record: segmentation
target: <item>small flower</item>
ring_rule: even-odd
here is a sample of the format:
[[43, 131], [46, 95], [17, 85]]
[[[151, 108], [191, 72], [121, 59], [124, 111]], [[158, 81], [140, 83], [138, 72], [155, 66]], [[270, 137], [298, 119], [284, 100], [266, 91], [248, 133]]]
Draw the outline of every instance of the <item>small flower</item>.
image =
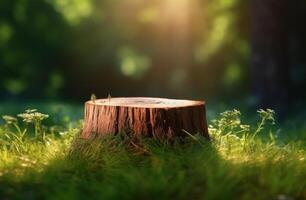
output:
[[59, 134], [61, 135], [65, 135], [69, 133], [70, 132], [66, 131], [61, 132], [60, 130]]
[[13, 124], [17, 123], [17, 118], [13, 117], [14, 116], [5, 115], [1, 117], [3, 118], [3, 119], [6, 123], [7, 124]]
[[24, 111], [27, 113], [33, 113], [37, 111], [37, 109], [28, 109]]
[[228, 135], [228, 137], [233, 139], [236, 140], [241, 140], [241, 138], [235, 135], [231, 134], [232, 135]]
[[49, 117], [49, 115], [44, 114], [37, 112], [36, 113], [36, 109], [31, 109], [33, 110], [26, 110], [25, 113], [18, 114], [17, 116], [23, 119], [24, 122], [31, 123], [36, 123], [41, 121]]
[[247, 132], [248, 131], [250, 131], [250, 125], [240, 125], [240, 129]]
[[260, 117], [263, 118], [270, 120], [273, 122], [275, 121], [274, 114], [275, 116], [275, 114], [274, 110], [268, 109], [265, 110], [261, 109], [256, 112], [258, 112]]

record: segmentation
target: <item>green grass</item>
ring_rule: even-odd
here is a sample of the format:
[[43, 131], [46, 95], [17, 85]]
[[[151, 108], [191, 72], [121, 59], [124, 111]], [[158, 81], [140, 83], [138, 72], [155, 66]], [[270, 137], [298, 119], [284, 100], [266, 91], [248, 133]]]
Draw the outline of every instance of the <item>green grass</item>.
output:
[[[283, 197], [289, 199], [306, 199], [306, 148], [305, 141], [300, 139], [305, 137], [305, 132], [301, 130], [297, 134], [293, 131], [285, 132], [274, 125], [273, 111], [268, 110], [259, 112], [259, 122], [250, 125], [240, 122], [240, 111], [233, 110], [223, 113], [210, 123], [211, 141], [207, 141], [199, 135], [194, 136], [187, 133], [184, 141], [160, 142], [146, 138], [133, 139], [120, 135], [85, 141], [77, 137], [81, 130], [81, 123], [67, 120], [57, 125], [42, 127], [43, 120], [36, 124], [39, 128], [34, 130], [35, 120], [26, 126], [19, 120], [18, 125], [20, 132], [14, 125], [15, 121], [0, 126], [0, 199], [148, 199], [275, 199]], [[281, 135], [297, 135], [294, 139]], [[55, 117], [49, 113], [50, 118]]]

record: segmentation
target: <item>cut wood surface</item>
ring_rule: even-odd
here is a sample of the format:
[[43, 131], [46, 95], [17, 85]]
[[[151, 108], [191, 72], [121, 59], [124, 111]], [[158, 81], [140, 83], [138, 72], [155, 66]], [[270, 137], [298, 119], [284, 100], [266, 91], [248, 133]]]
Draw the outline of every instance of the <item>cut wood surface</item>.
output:
[[84, 138], [96, 137], [108, 134], [112, 134], [125, 133], [137, 136], [144, 136], [153, 137], [159, 139], [170, 139], [177, 136], [182, 137], [187, 136], [186, 132], [193, 134], [199, 133], [208, 138], [209, 138], [206, 118], [205, 101], [197, 101], [159, 98], [128, 97], [126, 98], [112, 98], [92, 100], [85, 103], [84, 126], [82, 136]]

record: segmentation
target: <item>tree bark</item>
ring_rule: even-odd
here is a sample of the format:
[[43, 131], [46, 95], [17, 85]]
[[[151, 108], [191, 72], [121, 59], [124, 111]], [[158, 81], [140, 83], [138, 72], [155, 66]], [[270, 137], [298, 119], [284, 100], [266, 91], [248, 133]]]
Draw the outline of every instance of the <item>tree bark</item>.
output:
[[115, 135], [119, 133], [125, 133], [134, 136], [139, 136], [152, 137], [158, 139], [172, 139], [175, 137], [182, 137], [186, 136], [185, 130], [186, 131], [191, 134], [199, 133], [209, 139], [206, 117], [205, 114], [205, 103], [202, 101], [176, 100], [172, 99], [152, 98], [145, 98], [137, 97], [135, 98], [119, 98], [101, 99], [93, 101], [87, 101], [85, 104], [85, 108], [84, 127], [82, 135], [83, 138], [88, 138], [101, 136], [109, 134]]

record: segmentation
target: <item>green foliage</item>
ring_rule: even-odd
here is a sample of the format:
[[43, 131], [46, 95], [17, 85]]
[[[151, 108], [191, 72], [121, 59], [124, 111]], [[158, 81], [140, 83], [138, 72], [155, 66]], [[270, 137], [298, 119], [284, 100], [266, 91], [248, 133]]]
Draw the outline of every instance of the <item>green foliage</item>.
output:
[[[219, 77], [226, 73], [225, 84], [237, 88], [242, 79], [244, 67], [247, 60], [249, 46], [246, 40], [246, 35], [242, 30], [245, 18], [243, 14], [247, 6], [237, 0], [225, 1], [198, 1], [185, 7], [186, 1], [164, 1], [130, 0], [122, 1], [106, 0], [102, 1], [86, 0], [1, 0], [0, 5], [0, 85], [1, 97], [11, 97], [18, 96], [55, 98], [62, 95], [78, 97], [84, 97], [87, 91], [95, 90], [105, 94], [109, 89], [104, 85], [112, 85], [112, 91], [125, 95], [123, 91], [148, 92], [142, 88], [154, 88], [149, 91], [155, 91], [156, 84], [154, 80], [162, 83], [157, 92], [173, 87], [175, 91], [198, 88], [198, 94], [206, 90], [211, 93], [216, 92], [215, 88], [207, 87], [207, 82], [215, 86], [220, 86]], [[176, 82], [182, 82], [181, 87], [177, 87]], [[102, 80], [100, 74], [108, 74]], [[82, 82], [90, 82], [79, 87]], [[191, 83], [198, 80], [201, 83]], [[79, 89], [72, 91], [71, 87]], [[134, 87], [139, 84], [143, 87]]]
[[[215, 137], [217, 145], [222, 146], [230, 144], [231, 145], [235, 144], [242, 147], [244, 151], [247, 146], [253, 146], [253, 141], [258, 133], [262, 131], [269, 121], [273, 124], [275, 124], [274, 114], [275, 114], [273, 110], [269, 109], [265, 110], [261, 109], [258, 111], [259, 117], [259, 121], [255, 127], [247, 124], [242, 124], [240, 118], [241, 112], [235, 109], [231, 111], [226, 111], [220, 114], [220, 118], [213, 120], [210, 126], [210, 134]], [[271, 140], [275, 138], [270, 137]]]
[[[305, 142], [282, 140], [276, 137], [269, 124], [274, 122], [274, 112], [270, 110], [260, 110], [258, 124], [243, 124], [240, 119], [241, 113], [237, 110], [223, 112], [210, 125], [211, 142], [199, 135], [193, 135], [186, 132], [187, 136], [184, 141], [170, 141], [159, 142], [149, 138], [140, 138], [133, 140], [124, 135], [108, 136], [97, 139], [84, 140], [78, 137], [82, 124], [67, 121], [66, 127], [46, 127], [47, 142], [35, 139], [29, 134], [31, 130], [26, 130], [25, 136], [21, 138], [18, 129], [14, 129], [14, 124], [19, 127], [17, 118], [9, 116], [4, 116], [5, 124], [0, 127], [0, 197], [4, 199], [174, 199], [274, 199], [283, 197], [297, 199], [306, 199], [305, 187], [306, 167], [305, 156], [306, 151]], [[23, 134], [25, 129], [20, 128]]]

